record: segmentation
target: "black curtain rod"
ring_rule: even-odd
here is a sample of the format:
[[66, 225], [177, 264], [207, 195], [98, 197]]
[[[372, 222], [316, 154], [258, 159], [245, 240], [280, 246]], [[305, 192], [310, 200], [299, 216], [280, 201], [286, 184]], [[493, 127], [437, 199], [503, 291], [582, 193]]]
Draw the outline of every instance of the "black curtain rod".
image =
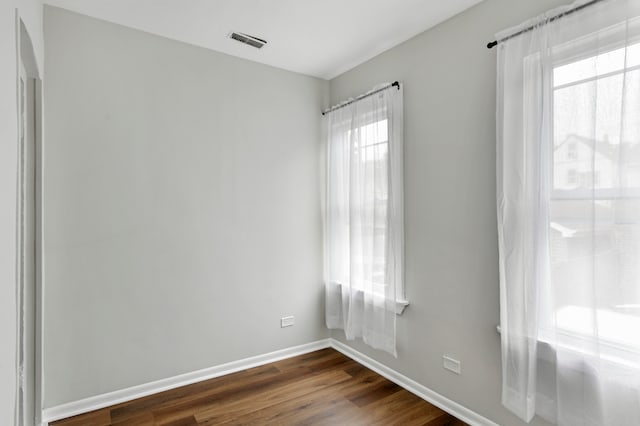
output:
[[398, 81], [394, 81], [393, 83], [371, 92], [357, 97], [357, 98], [349, 101], [345, 103], [335, 106], [323, 111], [321, 115], [324, 115], [335, 110], [342, 108], [355, 102], [375, 94], [387, 89], [391, 87], [397, 87], [398, 91], [400, 88], [400, 84]]
[[[552, 22], [558, 19], [579, 11], [585, 8], [600, 2], [603, 0], [592, 0], [575, 8], [554, 16], [549, 19], [548, 22]], [[487, 48], [490, 49], [499, 44], [503, 42], [523, 34], [531, 31], [537, 27], [537, 25], [533, 25], [529, 27], [519, 31], [515, 33], [498, 40], [493, 41], [487, 44]]]

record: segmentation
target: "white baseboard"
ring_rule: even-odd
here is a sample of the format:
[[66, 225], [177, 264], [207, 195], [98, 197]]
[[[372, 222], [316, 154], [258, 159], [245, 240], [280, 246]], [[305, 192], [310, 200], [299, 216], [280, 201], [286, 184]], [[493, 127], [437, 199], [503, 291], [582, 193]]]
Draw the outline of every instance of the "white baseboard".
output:
[[42, 413], [42, 424], [46, 425], [50, 422], [66, 418], [146, 396], [183, 386], [236, 372], [330, 347], [330, 339], [321, 340], [268, 353], [176, 376], [103, 394], [64, 404], [44, 409]]
[[359, 363], [365, 366], [423, 399], [471, 425], [486, 426], [498, 426], [497, 424], [473, 411], [445, 397], [375, 360], [334, 339], [329, 338], [314, 342], [280, 350], [176, 376], [99, 395], [45, 409], [42, 413], [42, 425], [46, 426], [50, 422], [89, 412], [124, 402], [194, 383], [278, 361], [329, 347], [333, 348]]
[[421, 398], [445, 411], [470, 425], [476, 426], [499, 426], [498, 424], [463, 406], [447, 398], [411, 379], [377, 361], [357, 351], [341, 342], [334, 339], [329, 339], [331, 347], [342, 353], [362, 365], [372, 370]]

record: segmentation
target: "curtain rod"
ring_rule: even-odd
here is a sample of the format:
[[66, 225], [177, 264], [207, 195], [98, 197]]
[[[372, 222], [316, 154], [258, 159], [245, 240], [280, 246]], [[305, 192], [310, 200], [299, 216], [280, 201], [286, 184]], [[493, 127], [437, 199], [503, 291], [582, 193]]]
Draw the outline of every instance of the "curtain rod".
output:
[[381, 88], [357, 97], [357, 98], [322, 111], [323, 116], [328, 113], [338, 109], [342, 108], [355, 102], [375, 94], [387, 89], [391, 87], [396, 87], [400, 90], [400, 84], [398, 81], [394, 81], [394, 82], [388, 85]]
[[[495, 40], [487, 44], [487, 48], [490, 49], [499, 44], [503, 42], [523, 34], [531, 31], [536, 28], [540, 24], [536, 24], [519, 31], [513, 34], [507, 36], [499, 40]], [[592, 0], [575, 8], [551, 17], [547, 22], [552, 22], [558, 19], [574, 13], [579, 11], [589, 6], [593, 5], [602, 1], [603, 0]]]

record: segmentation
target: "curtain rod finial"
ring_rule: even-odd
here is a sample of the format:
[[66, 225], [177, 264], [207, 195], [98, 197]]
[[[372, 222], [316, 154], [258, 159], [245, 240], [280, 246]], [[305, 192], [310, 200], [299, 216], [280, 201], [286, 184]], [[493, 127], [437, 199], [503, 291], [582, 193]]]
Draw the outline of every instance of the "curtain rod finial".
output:
[[489, 43], [488, 42], [487, 47], [489, 49], [491, 49], [497, 45], [498, 43], [497, 41], [493, 41]]

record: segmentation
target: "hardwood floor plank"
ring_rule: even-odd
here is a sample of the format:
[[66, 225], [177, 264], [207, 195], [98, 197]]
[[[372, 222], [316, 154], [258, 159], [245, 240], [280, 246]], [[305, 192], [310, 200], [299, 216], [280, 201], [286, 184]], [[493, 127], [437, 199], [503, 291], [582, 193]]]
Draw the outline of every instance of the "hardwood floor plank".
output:
[[[357, 380], [350, 380], [346, 382], [333, 383], [325, 388], [315, 392], [292, 396], [285, 402], [258, 410], [242, 417], [241, 422], [248, 424], [293, 424], [293, 418], [299, 417], [301, 411], [314, 411], [317, 409], [335, 410], [337, 402], [343, 400], [348, 401], [346, 396], [386, 380], [376, 373], [368, 369], [364, 370]], [[197, 415], [197, 418], [201, 424], [210, 425], [216, 424], [216, 421], [210, 421]], [[358, 408], [357, 406], [349, 401], [349, 404], [342, 406]], [[349, 411], [349, 417], [353, 417], [350, 409]], [[232, 422], [229, 424], [236, 424]]]
[[246, 425], [341, 425], [464, 426], [463, 422], [425, 401], [333, 349], [325, 349], [160, 393], [60, 421], [54, 422], [51, 426], [175, 426]]
[[423, 425], [424, 426], [466, 426], [466, 424], [460, 420], [444, 412], [443, 414]]
[[[365, 407], [366, 417], [371, 425], [377, 425], [400, 424], [410, 426], [419, 426], [433, 420], [439, 416], [446, 413], [434, 406], [411, 394], [407, 394], [404, 389], [398, 392], [395, 392]], [[412, 417], [412, 414], [417, 414], [417, 416]]]
[[335, 370], [294, 380], [280, 385], [264, 391], [256, 395], [250, 394], [236, 400], [228, 402], [222, 401], [218, 404], [196, 413], [196, 417], [200, 423], [206, 422], [210, 424], [221, 424], [259, 410], [272, 407], [291, 399], [292, 395], [301, 395], [314, 394], [324, 389], [333, 384], [346, 382], [352, 379], [345, 371]]
[[167, 422], [157, 422], [155, 423], [159, 426], [198, 426], [198, 423], [193, 415], [190, 416], [174, 420]]
[[245, 398], [252, 395], [256, 395], [267, 390], [277, 387], [310, 374], [310, 371], [299, 371], [295, 370], [280, 374], [273, 377], [266, 378], [262, 378], [258, 380], [244, 380], [231, 386], [220, 389], [216, 392], [208, 393], [206, 396], [196, 395], [189, 399], [179, 403], [170, 405], [157, 410], [153, 410], [154, 416], [158, 419], [162, 419], [173, 418], [187, 412], [197, 412], [207, 407], [213, 406], [223, 403], [228, 403], [234, 400]]
[[392, 382], [385, 380], [373, 386], [365, 388], [346, 397], [357, 406], [362, 407], [373, 403], [394, 393], [401, 391], [401, 387]]
[[103, 409], [57, 421], [49, 423], [52, 426], [107, 426], [111, 425], [110, 409], [108, 408]]
[[192, 400], [195, 394], [202, 397], [214, 394], [222, 389], [226, 391], [235, 387], [240, 386], [247, 380], [253, 380], [274, 377], [280, 374], [279, 370], [275, 366], [267, 365], [246, 370], [182, 387], [141, 398], [113, 406], [111, 412], [111, 417], [114, 422], [125, 420], [130, 417], [149, 410], [172, 406], [183, 402]]
[[341, 399], [335, 399], [328, 402], [321, 402], [316, 405], [292, 414], [285, 424], [296, 425], [354, 425], [355, 423], [349, 421], [356, 412], [357, 409], [350, 401]]
[[123, 419], [116, 421], [112, 421], [111, 426], [155, 426], [155, 422], [154, 418], [153, 413], [149, 411], [145, 411], [136, 415], [127, 417]]
[[[311, 394], [291, 400], [281, 404], [252, 413], [246, 416], [229, 421], [224, 425], [289, 425], [314, 424], [353, 425], [348, 420], [356, 417], [360, 409], [348, 400], [338, 395], [328, 395], [324, 392], [317, 397]], [[217, 424], [206, 422], [200, 425], [212, 425]]]
[[345, 356], [331, 348], [327, 348], [298, 356], [278, 361], [270, 364], [283, 372], [290, 368], [295, 368], [301, 365], [309, 366], [329, 360]]

